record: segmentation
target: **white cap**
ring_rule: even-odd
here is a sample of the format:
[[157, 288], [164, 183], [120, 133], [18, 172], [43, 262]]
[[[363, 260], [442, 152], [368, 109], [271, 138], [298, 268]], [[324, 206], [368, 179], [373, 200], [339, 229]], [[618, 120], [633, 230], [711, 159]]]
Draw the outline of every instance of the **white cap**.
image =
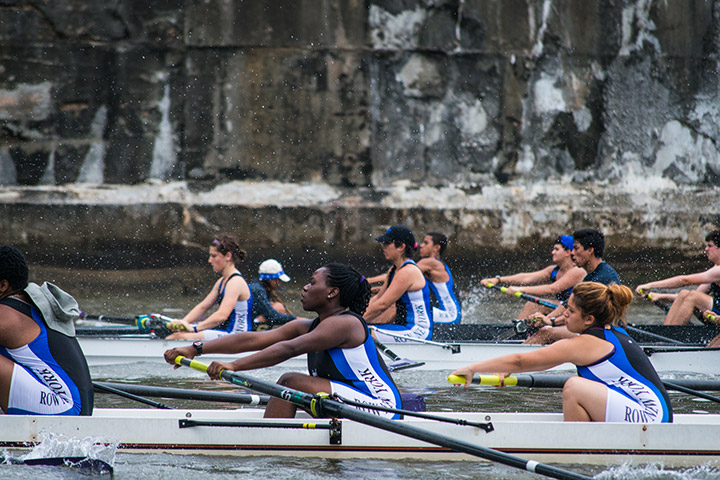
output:
[[265, 280], [274, 279], [278, 278], [284, 282], [290, 281], [290, 277], [286, 275], [280, 263], [276, 260], [272, 259], [268, 259], [261, 263], [258, 271], [260, 280]]

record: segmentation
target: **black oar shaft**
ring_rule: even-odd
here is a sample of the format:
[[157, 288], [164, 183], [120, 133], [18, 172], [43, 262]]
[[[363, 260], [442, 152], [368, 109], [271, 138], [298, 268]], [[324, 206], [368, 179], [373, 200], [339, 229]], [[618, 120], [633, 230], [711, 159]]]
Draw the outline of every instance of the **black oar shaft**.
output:
[[103, 386], [138, 395], [153, 397], [169, 398], [191, 400], [214, 402], [223, 402], [248, 405], [266, 405], [268, 400], [268, 396], [263, 396], [248, 394], [241, 394], [225, 392], [204, 391], [166, 387], [160, 387], [144, 385], [136, 385], [107, 382], [94, 382], [94, 386]]
[[[590, 478], [576, 473], [511, 455], [495, 450], [461, 441], [407, 424], [366, 413], [335, 401], [262, 381], [230, 371], [221, 371], [221, 378], [226, 381], [262, 392], [280, 398], [315, 413], [349, 419], [364, 424], [447, 448], [459, 452], [481, 457], [493, 461], [554, 478], [565, 479], [590, 480]], [[175, 362], [206, 372], [207, 365], [182, 357], [177, 357]]]
[[93, 382], [93, 385], [96, 390], [103, 392], [115, 394], [150, 406], [161, 409], [171, 409], [173, 408], [165, 404], [144, 398], [106, 385], [100, 384], [102, 383]]

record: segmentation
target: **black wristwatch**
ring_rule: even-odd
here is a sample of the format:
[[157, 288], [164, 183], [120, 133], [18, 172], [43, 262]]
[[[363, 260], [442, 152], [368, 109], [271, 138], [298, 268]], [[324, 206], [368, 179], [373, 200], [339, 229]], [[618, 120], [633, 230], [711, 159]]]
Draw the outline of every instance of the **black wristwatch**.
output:
[[192, 345], [196, 350], [196, 356], [198, 356], [202, 355], [203, 349], [203, 342], [201, 341], [194, 341]]

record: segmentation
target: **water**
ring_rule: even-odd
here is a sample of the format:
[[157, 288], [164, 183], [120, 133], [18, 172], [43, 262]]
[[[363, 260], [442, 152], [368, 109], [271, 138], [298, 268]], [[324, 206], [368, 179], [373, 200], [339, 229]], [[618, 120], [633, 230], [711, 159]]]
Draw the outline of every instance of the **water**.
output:
[[[448, 462], [312, 459], [287, 458], [271, 456], [244, 458], [170, 455], [166, 454], [138, 455], [118, 453], [115, 462], [115, 479], [154, 478], [195, 479], [201, 476], [215, 479], [302, 478], [339, 479], [355, 478], [374, 479], [528, 479], [541, 477], [505, 466], [483, 462]], [[31, 275], [35, 281], [47, 280], [60, 285], [75, 295], [84, 311], [89, 313], [124, 316], [161, 311], [173, 316], [181, 316], [205, 296], [216, 277], [206, 263], [195, 266], [126, 271], [65, 269], [33, 265]], [[560, 411], [563, 406], [559, 390], [508, 388], [474, 388], [463, 390], [447, 384], [447, 372], [406, 370], [393, 375], [400, 389], [424, 395], [428, 411]], [[483, 277], [538, 269], [548, 264], [543, 258], [509, 257], [494, 256], [471, 262], [448, 258], [463, 302], [466, 321], [474, 323], [508, 322], [521, 309], [522, 302], [481, 287], [478, 282]], [[95, 367], [91, 372], [94, 380], [237, 392], [237, 388], [225, 383], [211, 381], [205, 375], [190, 369], [175, 369], [159, 361], [134, 365]], [[618, 466], [611, 468], [563, 465], [566, 469], [603, 479], [720, 479], [719, 470], [705, 467], [679, 470], [666, 469], [659, 465], [640, 467]], [[707, 268], [707, 261], [679, 257], [656, 259], [651, 263], [651, 255], [638, 252], [633, 259], [610, 261], [629, 286], [661, 277], [659, 272], [648, 269], [647, 265], [657, 265], [663, 276]], [[299, 301], [300, 288], [313, 269], [329, 259], [304, 257], [304, 262], [282, 262], [293, 279], [281, 294], [296, 314], [303, 314]], [[30, 470], [36, 478], [88, 478], [83, 474], [65, 468], [31, 467], [0, 465], [0, 478], [24, 478]], [[720, 405], [671, 391], [671, 401], [677, 413], [720, 413]], [[664, 312], [650, 304], [639, 300], [631, 306], [629, 320], [640, 323], [661, 323]], [[205, 403], [187, 400], [157, 399], [175, 408], [237, 408], [236, 405]], [[137, 403], [113, 395], [97, 394], [97, 407], [141, 407]], [[386, 267], [376, 258], [363, 258], [352, 261], [370, 276]], [[274, 382], [286, 369], [274, 367], [250, 373], [254, 377]], [[254, 278], [253, 266], [246, 262], [239, 267], [247, 279]]]

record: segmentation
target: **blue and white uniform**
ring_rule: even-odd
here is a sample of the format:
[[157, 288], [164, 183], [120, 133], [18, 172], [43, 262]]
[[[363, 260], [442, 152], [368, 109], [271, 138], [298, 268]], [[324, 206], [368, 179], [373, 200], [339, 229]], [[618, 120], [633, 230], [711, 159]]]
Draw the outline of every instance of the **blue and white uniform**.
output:
[[[375, 334], [379, 341], [385, 343], [399, 343], [409, 341], [402, 338], [397, 338], [382, 331], [387, 331], [394, 334], [426, 340], [431, 338], [433, 329], [432, 308], [430, 298], [430, 291], [426, 280], [422, 290], [412, 291], [406, 291], [396, 302], [396, 324], [377, 324]], [[413, 260], [407, 260], [399, 267], [402, 268], [409, 264], [416, 265]], [[388, 285], [392, 282], [395, 272], [391, 271], [388, 277]]]
[[[339, 315], [352, 315], [362, 322], [365, 333], [365, 341], [360, 345], [353, 348], [334, 348], [318, 352], [311, 352], [307, 354], [309, 375], [328, 379], [331, 384], [333, 393], [345, 398], [371, 405], [375, 405], [397, 409], [402, 408], [401, 396], [385, 364], [378, 353], [366, 323], [360, 315], [350, 311], [345, 311]], [[400, 414], [356, 407], [361, 410], [380, 416], [395, 419], [401, 418]], [[320, 323], [320, 319], [316, 318], [311, 325], [310, 332]]]
[[40, 329], [39, 335], [26, 345], [11, 349], [0, 346], [0, 354], [14, 362], [12, 377], [8, 400], [8, 414], [26, 415], [31, 414], [72, 416], [77, 415], [91, 415], [93, 407], [93, 388], [86, 361], [76, 339], [47, 328], [41, 313], [35, 306], [14, 298], [4, 298], [0, 302], [33, 319]]
[[581, 334], [591, 335], [609, 342], [615, 347], [609, 354], [590, 365], [577, 367], [578, 375], [604, 384], [608, 387], [606, 422], [645, 423], [663, 423], [672, 422], [673, 414], [668, 395], [663, 384], [648, 357], [622, 327], [604, 328], [592, 327]]
[[[252, 319], [251, 315], [253, 300], [253, 296], [251, 291], [249, 298], [243, 301], [237, 301], [229, 317], [215, 328], [204, 330], [205, 336], [205, 340], [209, 340], [230, 334], [252, 331]], [[226, 285], [233, 277], [237, 276], [242, 277], [238, 272], [231, 274], [223, 285], [222, 281], [218, 288], [218, 292], [217, 305], [219, 306], [224, 298]]]
[[[569, 298], [572, 292], [572, 287], [555, 294], [556, 299], [561, 302], [566, 302]], [[553, 282], [556, 280], [558, 271], [559, 271], [559, 266], [556, 266], [551, 273], [550, 277]]]
[[448, 282], [429, 282], [429, 287], [438, 306], [433, 306], [432, 311], [432, 319], [433, 323], [438, 323], [455, 324], [460, 323], [462, 314], [461, 310], [461, 306], [455, 292], [453, 278], [447, 265], [443, 264], [449, 278]]

